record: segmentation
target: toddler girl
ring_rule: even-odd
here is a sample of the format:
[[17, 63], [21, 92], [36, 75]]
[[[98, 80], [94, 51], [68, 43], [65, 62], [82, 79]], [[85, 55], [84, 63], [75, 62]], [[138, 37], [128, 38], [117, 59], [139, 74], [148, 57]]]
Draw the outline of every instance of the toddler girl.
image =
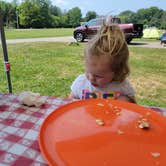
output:
[[84, 51], [85, 63], [85, 74], [82, 74], [77, 77], [71, 86], [71, 92], [70, 97], [78, 99], [99, 98], [111, 98], [131, 102], [135, 103], [135, 97], [133, 88], [129, 82], [126, 78], [129, 74], [129, 68], [128, 63], [129, 53], [125, 38], [123, 33], [118, 26], [114, 24], [108, 25], [103, 25], [100, 30], [98, 34], [92, 39], [88, 43]]

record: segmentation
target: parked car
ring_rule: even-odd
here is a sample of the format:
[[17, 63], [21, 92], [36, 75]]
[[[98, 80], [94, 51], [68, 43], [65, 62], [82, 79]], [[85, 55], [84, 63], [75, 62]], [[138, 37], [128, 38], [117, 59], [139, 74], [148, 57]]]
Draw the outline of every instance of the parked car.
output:
[[[87, 22], [80, 26], [75, 28], [73, 34], [74, 38], [79, 42], [81, 42], [85, 40], [85, 39], [89, 39], [93, 37], [97, 32], [103, 24], [105, 20], [105, 18], [101, 17], [103, 18], [99, 18], [93, 19]], [[124, 32], [127, 43], [130, 43], [133, 38], [141, 38], [143, 35], [143, 24], [135, 24], [131, 23], [127, 24], [121, 24], [121, 22], [120, 18], [116, 17], [111, 17], [111, 21], [114, 23], [118, 24], [118, 25], [123, 31]]]
[[164, 32], [161, 37], [161, 39], [160, 37], [161, 43], [162, 45], [166, 45], [166, 32]]

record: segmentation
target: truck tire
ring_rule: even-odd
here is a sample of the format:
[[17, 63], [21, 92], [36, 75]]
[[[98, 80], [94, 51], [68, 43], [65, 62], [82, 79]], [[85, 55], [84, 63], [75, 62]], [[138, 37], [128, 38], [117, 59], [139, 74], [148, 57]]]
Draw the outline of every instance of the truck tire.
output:
[[83, 33], [79, 32], [77, 32], [75, 36], [75, 38], [77, 41], [78, 42], [83, 42], [84, 41], [84, 37]]
[[126, 41], [128, 45], [132, 40], [132, 38], [127, 38]]

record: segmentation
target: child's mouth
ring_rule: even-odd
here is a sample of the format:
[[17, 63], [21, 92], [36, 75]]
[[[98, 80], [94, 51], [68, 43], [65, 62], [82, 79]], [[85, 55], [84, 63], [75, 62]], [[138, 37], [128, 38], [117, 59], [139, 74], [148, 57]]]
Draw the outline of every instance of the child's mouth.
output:
[[91, 84], [96, 87], [98, 86], [98, 85], [94, 83]]

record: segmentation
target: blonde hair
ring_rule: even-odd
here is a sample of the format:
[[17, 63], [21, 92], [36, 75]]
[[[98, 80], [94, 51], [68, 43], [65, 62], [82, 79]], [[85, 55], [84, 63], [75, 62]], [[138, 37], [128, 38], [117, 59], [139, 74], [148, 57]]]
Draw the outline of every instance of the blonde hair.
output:
[[126, 41], [125, 40], [124, 34], [122, 30], [115, 24], [111, 24], [109, 25], [103, 25], [96, 36], [89, 41], [86, 47], [84, 52], [85, 56], [85, 59], [90, 56], [101, 56], [106, 55], [110, 57], [111, 70], [115, 73], [114, 79], [112, 80], [121, 82], [122, 81], [129, 75], [129, 70], [128, 61], [129, 53]]

